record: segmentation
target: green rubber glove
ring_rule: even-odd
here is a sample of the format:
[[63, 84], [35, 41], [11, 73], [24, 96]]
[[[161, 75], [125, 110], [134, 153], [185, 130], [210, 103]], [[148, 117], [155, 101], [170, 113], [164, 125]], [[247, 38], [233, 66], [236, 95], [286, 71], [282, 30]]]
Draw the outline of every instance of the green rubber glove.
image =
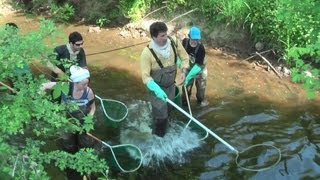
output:
[[178, 57], [177, 59], [177, 63], [176, 63], [178, 68], [181, 68], [182, 64], [182, 60]]
[[201, 71], [201, 67], [196, 64], [195, 64], [190, 71], [187, 76], [184, 83], [184, 86], [187, 86], [192, 79]]
[[166, 94], [160, 87], [159, 85], [152, 80], [150, 80], [146, 85], [149, 90], [155, 93], [156, 97], [157, 97], [162, 100], [166, 102], [167, 95]]

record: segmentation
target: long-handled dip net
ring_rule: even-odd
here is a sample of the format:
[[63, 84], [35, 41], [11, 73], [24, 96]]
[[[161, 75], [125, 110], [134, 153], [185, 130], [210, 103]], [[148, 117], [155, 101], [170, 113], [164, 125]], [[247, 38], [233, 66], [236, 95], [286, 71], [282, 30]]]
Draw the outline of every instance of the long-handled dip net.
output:
[[218, 140], [225, 145], [231, 150], [236, 153], [236, 164], [241, 168], [245, 170], [252, 171], [263, 171], [268, 169], [276, 165], [280, 162], [281, 158], [281, 150], [276, 147], [272, 145], [268, 144], [257, 144], [249, 147], [240, 152], [225, 141], [216, 134], [201, 123], [189, 114], [182, 109], [177, 105], [169, 99], [168, 98], [165, 100], [177, 109], [182, 113], [188, 117], [195, 123], [206, 131]]
[[101, 104], [102, 110], [105, 116], [105, 120], [107, 125], [113, 127], [119, 127], [120, 122], [121, 122], [126, 118], [128, 113], [128, 109], [126, 105], [123, 103], [119, 101], [111, 99], [103, 99], [97, 95], [94, 96], [98, 99], [99, 99]]
[[[142, 153], [140, 149], [136, 146], [132, 144], [128, 144], [110, 145], [91, 134], [89, 133], [88, 133], [86, 134], [99, 142], [101, 142], [104, 146], [108, 147], [111, 152], [112, 156], [112, 158], [108, 163], [109, 166], [115, 166], [121, 170], [121, 171], [126, 173], [131, 172], [133, 172], [139, 169], [142, 163], [143, 159]], [[107, 157], [107, 159], [111, 159], [109, 158]]]
[[[208, 131], [207, 131], [202, 128], [196, 123], [191, 119], [190, 119], [187, 124], [186, 123], [185, 129], [189, 127], [191, 129], [197, 132], [197, 133], [200, 137], [200, 140], [203, 140], [207, 138], [209, 134], [208, 135]], [[192, 114], [191, 105], [190, 107], [190, 102], [188, 94], [186, 87], [187, 86], [183, 86], [183, 90], [184, 89], [187, 102], [189, 113], [192, 117], [193, 116]]]

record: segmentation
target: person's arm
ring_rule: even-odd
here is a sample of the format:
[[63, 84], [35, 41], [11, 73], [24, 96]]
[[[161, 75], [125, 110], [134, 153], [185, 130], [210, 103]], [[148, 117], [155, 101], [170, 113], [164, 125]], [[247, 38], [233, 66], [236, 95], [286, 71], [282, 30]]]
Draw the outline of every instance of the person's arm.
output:
[[88, 114], [92, 116], [94, 116], [96, 109], [96, 107], [94, 99], [94, 97], [95, 99], [94, 94], [91, 88], [89, 88], [88, 100], [93, 102], [91, 103], [90, 107], [90, 110]]
[[40, 88], [41, 91], [44, 91], [53, 89], [53, 87], [58, 83], [54, 82], [45, 82], [47, 83], [43, 83]]
[[58, 77], [62, 77], [64, 74], [63, 70], [62, 70], [55, 65], [50, 62], [50, 59], [54, 59], [59, 61], [61, 58], [61, 52], [62, 54], [61, 50], [62, 46], [57, 46], [59, 47], [55, 47], [53, 51], [53, 54], [49, 56], [49, 58], [46, 63], [46, 66], [52, 71], [56, 74], [57, 74]]
[[183, 46], [181, 42], [179, 41], [175, 41], [176, 43], [177, 49], [176, 47], [178, 56], [181, 61], [181, 66], [180, 64], [181, 72], [180, 79], [178, 83], [176, 84], [180, 85], [184, 83], [186, 77], [187, 71], [187, 70], [189, 67], [189, 56]]
[[48, 68], [56, 74], [59, 76], [57, 77], [61, 77], [65, 74], [64, 73], [61, 69], [54, 65], [48, 60], [46, 64]]
[[205, 49], [202, 43], [201, 45], [200, 43], [199, 48], [196, 55], [195, 56], [195, 63], [202, 67], [203, 68], [205, 64], [205, 52], [206, 54]]
[[142, 80], [144, 84], [146, 84], [153, 79], [150, 74], [152, 66], [151, 61], [152, 57], [153, 58], [151, 53], [149, 49], [146, 46], [142, 52], [140, 58], [140, 68]]
[[183, 46], [181, 42], [180, 41], [176, 41], [177, 43], [176, 42], [177, 48], [177, 52], [179, 53], [177, 53], [180, 58], [182, 63], [181, 62], [181, 66], [182, 72], [186, 72], [186, 71], [189, 67], [189, 56]]

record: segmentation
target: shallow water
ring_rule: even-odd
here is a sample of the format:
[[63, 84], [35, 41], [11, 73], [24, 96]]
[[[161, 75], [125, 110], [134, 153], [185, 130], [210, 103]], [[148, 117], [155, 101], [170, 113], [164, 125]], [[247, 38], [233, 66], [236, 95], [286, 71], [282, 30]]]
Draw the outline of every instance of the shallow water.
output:
[[[253, 98], [234, 99], [222, 100], [203, 108], [196, 107], [192, 113], [202, 115], [198, 120], [240, 152], [241, 151], [255, 144], [269, 144], [281, 149], [281, 159], [278, 164], [264, 171], [258, 172], [246, 171], [236, 166], [236, 153], [210, 135], [205, 140], [201, 141], [192, 131], [184, 132], [182, 130], [189, 119], [177, 111], [173, 113], [174, 120], [171, 124], [171, 128], [165, 138], [157, 138], [151, 134], [150, 123], [150, 105], [146, 102], [145, 90], [139, 86], [132, 87], [122, 82], [134, 82], [135, 78], [123, 71], [104, 69], [106, 72], [118, 74], [117, 79], [113, 76], [94, 76], [92, 80], [92, 87], [95, 87], [96, 93], [125, 102], [129, 108], [129, 114], [118, 130], [107, 131], [103, 124], [97, 130], [98, 134], [106, 139], [119, 143], [131, 143], [140, 147], [145, 157], [142, 167], [136, 172], [119, 176], [119, 171], [115, 170], [111, 175], [121, 179], [133, 178], [138, 179], [149, 179], [153, 178], [162, 179], [298, 179], [309, 178], [316, 179], [320, 177], [319, 154], [319, 145], [320, 124], [319, 107], [311, 105], [307, 106], [286, 107], [260, 102]], [[257, 159], [257, 165], [253, 168], [262, 168], [271, 164], [278, 155], [268, 149], [264, 149], [262, 154]], [[102, 81], [113, 82], [111, 86], [117, 87], [117, 92], [108, 87], [103, 91]], [[94, 75], [102, 74], [98, 68], [93, 71]]]
[[[121, 39], [115, 30], [105, 30], [98, 34], [91, 34], [87, 32], [87, 27], [82, 25], [63, 26], [66, 36], [70, 32], [76, 30], [82, 33], [85, 39], [85, 46], [91, 77], [90, 85], [100, 97], [119, 100], [130, 106], [128, 118], [121, 124], [120, 128], [107, 127], [98, 102], [96, 128], [93, 133], [103, 140], [111, 144], [117, 144], [127, 141], [140, 145], [144, 143], [148, 147], [155, 145], [161, 147], [150, 152], [144, 149], [143, 153], [149, 153], [149, 160], [135, 173], [122, 173], [113, 168], [109, 175], [117, 179], [232, 179], [320, 179], [319, 157], [320, 113], [319, 101], [313, 102], [305, 100], [298, 86], [283, 80], [278, 80], [276, 76], [266, 72], [252, 69], [250, 64], [234, 60], [220, 52], [208, 49], [208, 68], [209, 72], [207, 94], [210, 103], [209, 107], [201, 108], [195, 105], [195, 96], [190, 97], [193, 113], [197, 119], [240, 152], [253, 145], [262, 143], [271, 144], [280, 149], [282, 157], [278, 164], [267, 170], [259, 172], [246, 171], [236, 166], [236, 153], [232, 151], [226, 146], [211, 136], [201, 141], [190, 131], [179, 134], [182, 126], [188, 122], [188, 118], [178, 112], [174, 112], [174, 122], [179, 122], [168, 137], [171, 141], [160, 140], [151, 135], [147, 125], [138, 123], [132, 125], [140, 120], [150, 121], [149, 109], [145, 107], [147, 100], [147, 90], [142, 84], [139, 74], [139, 55], [144, 45], [140, 45], [117, 51], [106, 51], [141, 42], [141, 40]], [[23, 33], [36, 28], [37, 22], [21, 16], [9, 16], [1, 19], [1, 24], [10, 21], [16, 22]], [[125, 138], [126, 130], [129, 125], [139, 127], [139, 132], [128, 136], [137, 138]], [[266, 161], [270, 156], [266, 152], [263, 157], [257, 158], [259, 163]], [[159, 152], [158, 159], [152, 160], [152, 152]], [[165, 151], [167, 147], [173, 147], [168, 155]], [[178, 135], [183, 137], [174, 144]], [[56, 171], [52, 170], [52, 177], [56, 177]], [[140, 107], [138, 111], [134, 106]], [[169, 156], [169, 160], [164, 157]]]

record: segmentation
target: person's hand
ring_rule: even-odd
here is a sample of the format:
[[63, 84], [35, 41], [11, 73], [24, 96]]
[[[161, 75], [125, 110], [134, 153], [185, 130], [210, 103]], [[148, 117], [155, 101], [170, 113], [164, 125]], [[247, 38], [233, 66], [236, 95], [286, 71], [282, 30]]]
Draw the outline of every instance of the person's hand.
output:
[[63, 77], [65, 73], [62, 71], [58, 71], [57, 73], [57, 77], [60, 78], [62, 78]]
[[201, 67], [196, 64], [195, 64], [190, 71], [187, 76], [184, 82], [184, 86], [187, 86], [194, 77], [196, 77], [197, 74], [201, 71]]
[[147, 88], [151, 91], [155, 93], [154, 94], [156, 95], [156, 97], [166, 102], [167, 95], [166, 94], [160, 87], [159, 85], [152, 80], [151, 80], [146, 84]]
[[186, 76], [186, 74], [185, 73], [181, 73], [179, 80], [179, 82], [177, 82], [178, 87], [179, 86], [181, 85], [185, 82]]
[[166, 102], [167, 96], [165, 92], [160, 88], [160, 90], [159, 88], [156, 92], [155, 90], [155, 95], [160, 99]]

